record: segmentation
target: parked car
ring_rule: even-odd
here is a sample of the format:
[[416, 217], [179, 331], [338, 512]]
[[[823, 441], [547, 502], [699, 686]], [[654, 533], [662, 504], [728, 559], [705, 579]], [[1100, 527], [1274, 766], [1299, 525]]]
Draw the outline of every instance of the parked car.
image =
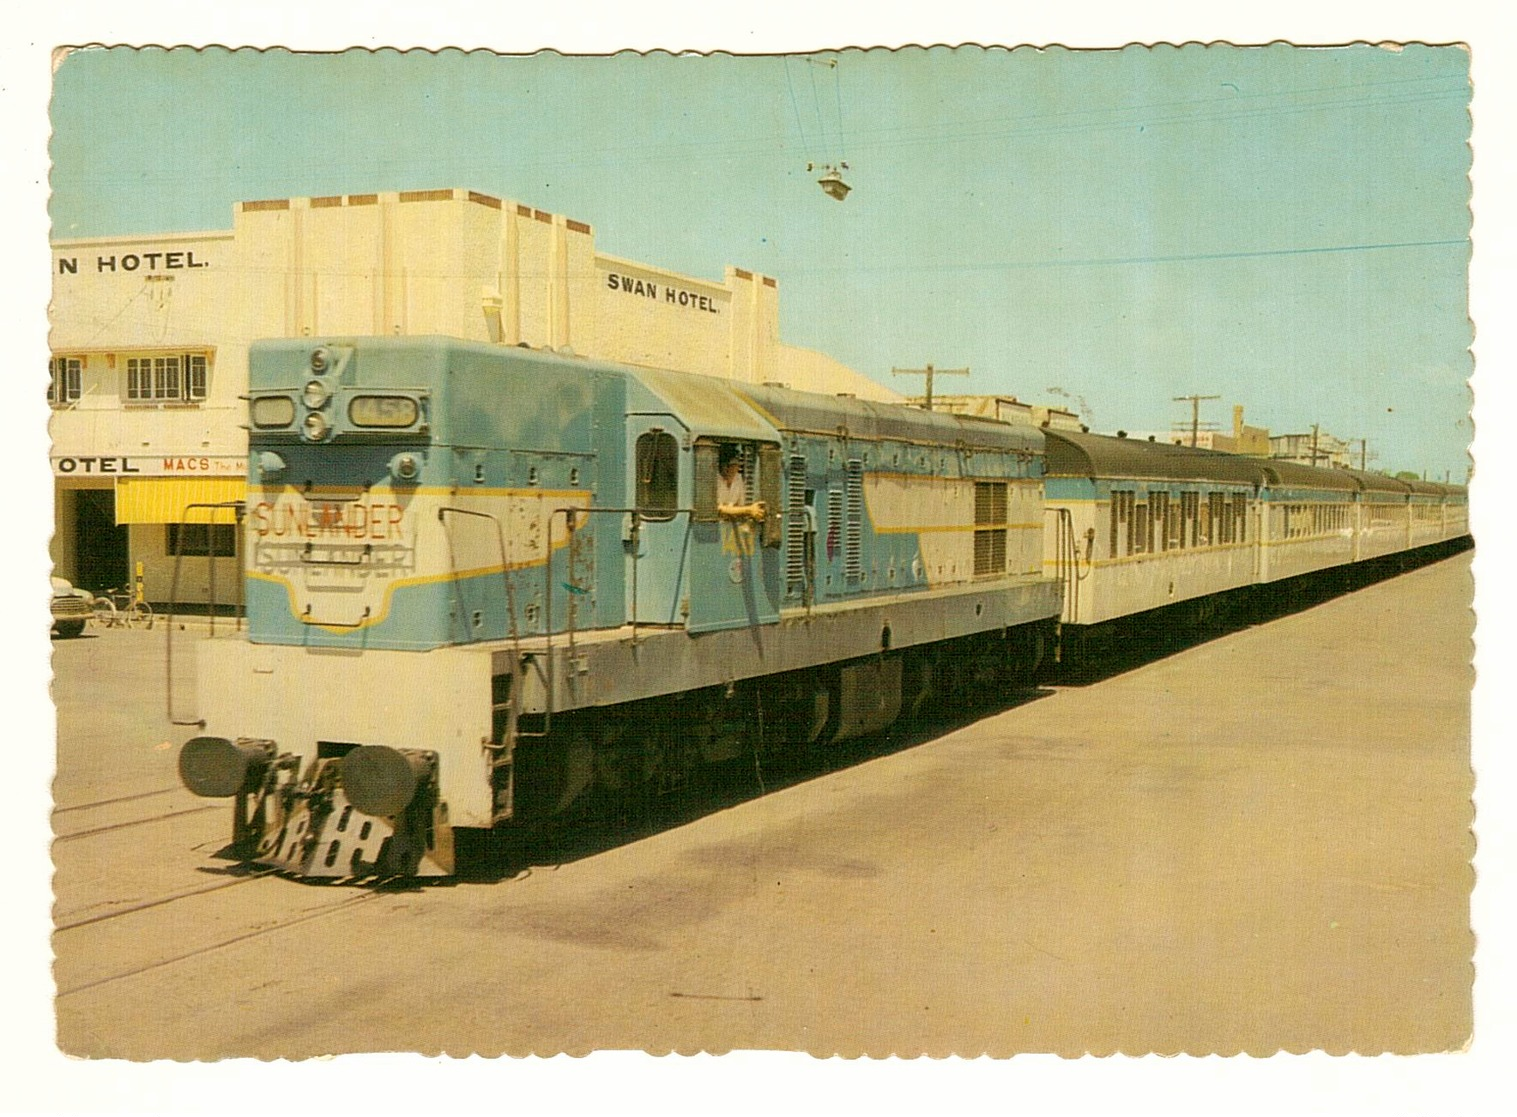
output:
[[55, 576], [51, 579], [52, 585], [51, 611], [52, 615], [52, 633], [63, 638], [73, 638], [81, 635], [87, 622], [92, 616], [92, 599], [88, 591], [76, 588], [65, 579]]

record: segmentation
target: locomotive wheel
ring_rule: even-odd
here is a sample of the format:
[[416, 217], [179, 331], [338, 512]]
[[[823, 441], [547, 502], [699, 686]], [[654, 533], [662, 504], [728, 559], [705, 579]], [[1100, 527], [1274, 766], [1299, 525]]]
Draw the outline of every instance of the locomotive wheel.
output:
[[539, 822], [567, 812], [593, 782], [595, 761], [591, 726], [584, 717], [570, 714], [556, 718], [551, 734], [546, 738], [522, 742], [515, 754], [516, 817], [527, 823]]

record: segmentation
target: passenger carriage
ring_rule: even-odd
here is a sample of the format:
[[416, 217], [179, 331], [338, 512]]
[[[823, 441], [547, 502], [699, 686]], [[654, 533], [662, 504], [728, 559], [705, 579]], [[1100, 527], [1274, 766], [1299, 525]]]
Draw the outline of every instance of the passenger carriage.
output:
[[1058, 575], [1065, 588], [1064, 624], [1086, 626], [1249, 585], [1257, 579], [1258, 493], [1265, 477], [1257, 460], [1182, 446], [1078, 432], [1046, 430], [1046, 498], [1050, 527], [1046, 540], [1045, 566]]

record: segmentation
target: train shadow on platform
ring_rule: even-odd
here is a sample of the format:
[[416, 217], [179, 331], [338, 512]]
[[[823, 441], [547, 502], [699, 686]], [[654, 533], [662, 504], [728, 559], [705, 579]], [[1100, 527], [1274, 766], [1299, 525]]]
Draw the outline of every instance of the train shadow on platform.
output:
[[1056, 686], [1081, 687], [1098, 683], [1228, 635], [1300, 613], [1343, 596], [1440, 561], [1472, 548], [1472, 541], [1467, 537], [1342, 568], [1308, 574], [1260, 586], [1250, 586], [1206, 599], [1202, 608], [1195, 602], [1183, 602], [1127, 617], [1077, 633], [1066, 629], [1062, 658], [1051, 670], [1046, 681]]
[[998, 700], [894, 725], [878, 734], [830, 746], [825, 752], [775, 757], [750, 757], [707, 768], [700, 779], [666, 795], [598, 815], [588, 816], [531, 831], [468, 832], [458, 851], [458, 869], [454, 879], [435, 883], [494, 883], [540, 868], [572, 863], [692, 823], [707, 816], [823, 776], [924, 745], [984, 719], [1052, 695], [1055, 691], [1039, 687]]
[[[704, 769], [700, 777], [672, 792], [531, 830], [460, 831], [457, 872], [453, 878], [425, 882], [429, 886], [500, 882], [540, 869], [575, 862], [677, 828], [785, 788], [930, 743], [960, 729], [1056, 693], [1046, 685], [1019, 693], [989, 697], [983, 702], [896, 725], [876, 735], [831, 746], [826, 751], [779, 757], [753, 756]], [[1080, 659], [1055, 665], [1045, 682], [1055, 686], [1089, 686], [1230, 634], [1303, 611], [1466, 550], [1471, 546], [1467, 538], [1338, 570], [1240, 590], [1233, 599], [1215, 602], [1199, 623], [1181, 624], [1175, 605], [1131, 618], [1120, 630], [1114, 628]]]

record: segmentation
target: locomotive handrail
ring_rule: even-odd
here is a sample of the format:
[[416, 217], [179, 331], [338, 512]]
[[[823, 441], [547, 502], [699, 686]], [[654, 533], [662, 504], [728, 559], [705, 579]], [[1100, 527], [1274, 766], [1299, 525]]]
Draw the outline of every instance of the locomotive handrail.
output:
[[362, 566], [366, 560], [372, 556], [373, 543], [364, 544], [362, 552], [356, 557], [351, 559], [341, 559], [337, 558], [319, 559], [312, 557], [312, 553], [315, 543], [307, 540], [301, 553], [301, 561], [306, 565], [329, 566]]
[[349, 495], [326, 492], [313, 499], [312, 495], [315, 485], [313, 481], [307, 480], [300, 492], [309, 501], [314, 500], [321, 503], [354, 503], [363, 499], [370, 490], [370, 485], [366, 484], [356, 493]]
[[[546, 735], [555, 703], [555, 673], [553, 659], [552, 594], [553, 517], [563, 514], [568, 532], [574, 530], [573, 521], [580, 514], [606, 513], [632, 516], [632, 588], [631, 615], [632, 643], [636, 644], [637, 620], [637, 575], [638, 563], [637, 542], [643, 509], [632, 507], [566, 506], [549, 511], [545, 543], [544, 654], [547, 662], [545, 695], [546, 705], [543, 735]], [[574, 630], [571, 612], [569, 625], [566, 629], [571, 662], [574, 654]], [[682, 515], [693, 515], [694, 509], [672, 509], [669, 519]]]
[[[177, 719], [174, 714], [173, 689], [173, 636], [178, 587], [183, 555], [183, 532], [176, 535], [167, 618], [165, 652], [167, 714], [171, 725], [202, 727], [206, 724], [204, 719], [184, 720]], [[216, 584], [216, 556], [214, 532], [207, 531], [209, 570], [209, 602], [210, 634], [214, 636], [214, 628], [217, 603]], [[185, 514], [196, 508], [213, 511], [229, 509], [234, 512], [234, 526], [240, 527], [246, 505], [241, 501], [199, 502], [184, 505]], [[237, 627], [241, 627], [243, 579], [239, 576], [237, 580]], [[233, 556], [237, 550], [238, 531], [234, 535]], [[207, 526], [214, 526], [214, 519], [210, 519]]]
[[347, 629], [356, 629], [364, 626], [371, 614], [372, 607], [366, 605], [357, 622], [341, 622], [317, 620], [311, 617], [313, 606], [308, 602], [305, 610], [297, 619], [304, 625], [316, 627]]

